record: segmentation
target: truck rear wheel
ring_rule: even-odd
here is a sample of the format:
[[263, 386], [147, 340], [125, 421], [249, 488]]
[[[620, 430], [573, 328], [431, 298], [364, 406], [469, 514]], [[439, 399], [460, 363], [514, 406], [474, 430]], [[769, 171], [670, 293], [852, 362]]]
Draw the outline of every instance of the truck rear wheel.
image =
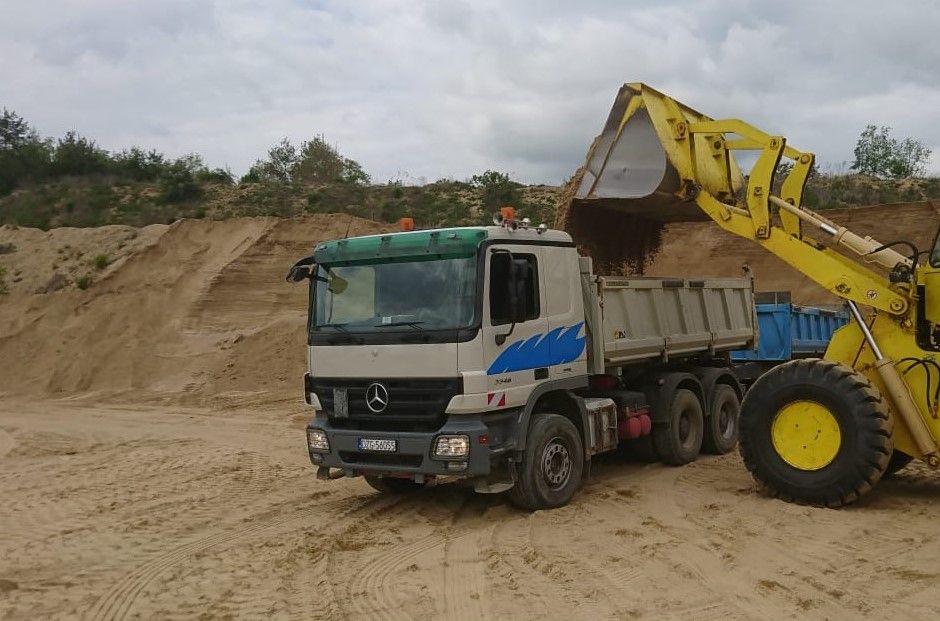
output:
[[529, 429], [522, 463], [516, 464], [516, 481], [509, 493], [511, 501], [521, 508], [533, 510], [559, 507], [568, 503], [580, 487], [584, 462], [584, 451], [580, 434], [574, 424], [568, 419], [560, 415], [551, 413], [535, 414]]
[[702, 448], [703, 452], [711, 454], [726, 454], [735, 448], [738, 438], [738, 424], [741, 404], [734, 388], [726, 384], [717, 384], [714, 389], [710, 405], [710, 411], [709, 416], [706, 420]]
[[656, 452], [664, 464], [677, 466], [686, 464], [695, 460], [699, 453], [702, 445], [704, 423], [702, 405], [695, 393], [687, 389], [677, 389], [673, 396], [665, 425], [654, 425], [652, 436]]
[[396, 495], [401, 495], [415, 492], [424, 488], [425, 484], [416, 482], [410, 479], [390, 477], [365, 475], [364, 477], [367, 483], [374, 489], [382, 493]]
[[741, 412], [740, 451], [747, 468], [767, 492], [784, 500], [833, 507], [845, 505], [855, 501], [873, 487], [886, 471], [893, 448], [891, 418], [882, 398], [866, 378], [847, 366], [830, 361], [806, 359], [780, 365], [759, 378], [746, 395]]

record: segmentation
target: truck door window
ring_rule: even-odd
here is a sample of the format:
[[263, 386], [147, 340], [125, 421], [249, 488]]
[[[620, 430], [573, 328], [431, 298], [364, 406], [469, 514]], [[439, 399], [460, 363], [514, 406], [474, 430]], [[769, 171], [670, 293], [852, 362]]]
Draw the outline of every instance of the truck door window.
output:
[[491, 324], [495, 326], [512, 323], [512, 310], [511, 306], [512, 294], [511, 288], [513, 281], [510, 274], [510, 255], [518, 267], [515, 282], [517, 289], [516, 294], [521, 314], [519, 321], [526, 321], [538, 318], [540, 313], [539, 302], [539, 290], [537, 257], [533, 254], [493, 253], [490, 259], [490, 288], [489, 295]]

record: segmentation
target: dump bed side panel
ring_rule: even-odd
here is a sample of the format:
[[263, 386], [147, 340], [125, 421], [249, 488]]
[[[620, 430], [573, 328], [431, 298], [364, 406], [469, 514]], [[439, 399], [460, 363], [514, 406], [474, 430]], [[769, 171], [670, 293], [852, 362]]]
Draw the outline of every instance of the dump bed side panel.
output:
[[844, 310], [838, 310], [796, 306], [786, 303], [760, 303], [756, 305], [759, 329], [758, 346], [756, 350], [751, 349], [732, 352], [732, 359], [736, 361], [761, 361], [778, 362], [797, 358], [823, 355], [834, 332], [848, 322], [848, 315]]
[[710, 279], [694, 280], [651, 278], [599, 277], [596, 282], [602, 317], [602, 329], [597, 337], [603, 339], [604, 367], [614, 367], [654, 360], [667, 360], [711, 352], [728, 351], [752, 346], [755, 338], [755, 323], [753, 293], [751, 279]]

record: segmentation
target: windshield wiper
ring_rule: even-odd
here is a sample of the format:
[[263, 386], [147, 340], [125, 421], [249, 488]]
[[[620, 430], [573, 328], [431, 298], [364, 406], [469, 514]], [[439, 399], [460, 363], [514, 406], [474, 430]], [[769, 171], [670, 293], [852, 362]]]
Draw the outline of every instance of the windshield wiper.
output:
[[393, 327], [408, 326], [420, 331], [424, 329], [418, 326], [426, 322], [422, 321], [399, 321], [395, 322], [375, 324], [374, 327]]
[[323, 328], [334, 328], [344, 333], [350, 334], [350, 331], [344, 327], [347, 323], [326, 323], [324, 324], [319, 324], [314, 327], [318, 329]]

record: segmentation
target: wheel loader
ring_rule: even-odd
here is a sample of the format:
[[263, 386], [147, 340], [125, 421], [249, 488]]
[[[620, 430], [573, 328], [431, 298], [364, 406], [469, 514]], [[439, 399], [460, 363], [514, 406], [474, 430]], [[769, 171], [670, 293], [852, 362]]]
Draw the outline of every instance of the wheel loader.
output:
[[[643, 222], [707, 217], [725, 230], [755, 242], [844, 301], [853, 319], [835, 333], [823, 358], [798, 360], [780, 365], [759, 378], [746, 393], [740, 417], [740, 451], [747, 468], [765, 491], [787, 501], [834, 507], [852, 503], [869, 491], [883, 476], [918, 458], [934, 469], [940, 467], [940, 363], [940, 237], [935, 237], [932, 249], [923, 250], [904, 240], [878, 241], [862, 237], [803, 206], [803, 193], [815, 156], [788, 145], [784, 136], [771, 135], [739, 119], [715, 120], [640, 82], [622, 86], [603, 130], [591, 145], [586, 161], [569, 186], [571, 202], [559, 212], [560, 228], [607, 236], [617, 220], [635, 229]], [[750, 151], [741, 161], [751, 162], [746, 174], [737, 156]]]

